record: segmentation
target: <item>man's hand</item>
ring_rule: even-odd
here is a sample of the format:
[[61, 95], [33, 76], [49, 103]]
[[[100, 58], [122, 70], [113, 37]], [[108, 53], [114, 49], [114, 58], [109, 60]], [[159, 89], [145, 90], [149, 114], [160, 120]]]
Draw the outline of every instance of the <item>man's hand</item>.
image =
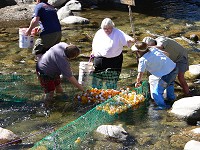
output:
[[135, 87], [137, 87], [141, 86], [141, 83], [136, 82], [135, 85]]

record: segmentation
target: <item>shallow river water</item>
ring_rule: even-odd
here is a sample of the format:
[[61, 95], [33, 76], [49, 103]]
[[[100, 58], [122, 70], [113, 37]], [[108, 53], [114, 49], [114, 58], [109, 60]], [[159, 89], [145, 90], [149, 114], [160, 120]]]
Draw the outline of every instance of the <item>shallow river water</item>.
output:
[[[72, 68], [76, 76], [78, 73], [78, 66], [80, 61], [88, 61], [91, 50], [91, 44], [93, 36], [98, 29], [102, 20], [106, 17], [110, 17], [115, 23], [116, 27], [133, 36], [133, 29], [138, 40], [142, 40], [146, 36], [150, 36], [149, 32], [153, 34], [164, 35], [172, 38], [176, 38], [188, 51], [189, 59], [190, 64], [200, 64], [200, 46], [197, 44], [191, 45], [186, 41], [177, 37], [183, 36], [189, 38], [191, 34], [196, 34], [200, 37], [199, 28], [200, 30], [200, 1], [198, 0], [145, 0], [142, 1], [136, 0], [136, 6], [132, 7], [133, 23], [133, 28], [131, 28], [128, 7], [124, 5], [120, 6], [105, 7], [98, 9], [85, 9], [77, 14], [89, 19], [90, 23], [86, 25], [68, 25], [62, 26], [63, 36], [62, 41], [75, 44], [81, 48], [82, 54], [75, 60], [71, 62]], [[25, 95], [30, 92], [30, 99], [23, 102], [0, 101], [0, 126], [11, 130], [22, 138], [22, 144], [13, 146], [9, 144], [1, 146], [4, 149], [27, 149], [32, 147], [34, 143], [40, 140], [54, 130], [59, 128], [76, 119], [90, 108], [77, 109], [74, 103], [70, 103], [58, 102], [50, 112], [45, 112], [40, 97], [42, 92], [39, 88], [35, 73], [35, 61], [30, 49], [20, 49], [18, 46], [18, 29], [21, 27], [28, 27], [29, 21], [20, 22], [14, 27], [0, 28], [0, 60], [0, 72], [3, 74], [31, 75], [31, 78], [27, 78], [27, 85], [30, 81], [29, 89], [23, 88], [18, 91]], [[183, 130], [194, 127], [172, 116], [166, 111], [154, 111], [151, 102], [139, 109], [122, 116], [125, 119], [116, 120], [111, 124], [122, 124], [129, 134], [134, 137], [134, 141], [126, 145], [114, 141], [104, 140], [98, 140], [95, 136], [84, 143], [81, 149], [133, 149], [143, 150], [147, 149], [164, 150], [182, 150], [185, 143], [179, 140], [179, 135]], [[124, 58], [123, 69], [129, 72], [133, 73], [137, 66], [134, 54], [132, 54], [128, 48], [124, 48]], [[67, 83], [66, 90], [69, 94], [72, 98], [77, 91]], [[199, 85], [193, 85], [191, 88], [195, 95], [200, 95]], [[183, 95], [178, 87], [176, 87], [176, 92], [180, 97]], [[187, 79], [188, 83], [193, 83], [194, 80]], [[135, 76], [130, 80], [127, 82], [134, 82]], [[21, 86], [21, 83], [15, 82], [16, 86]], [[3, 86], [8, 83], [0, 83]], [[34, 89], [39, 89], [38, 91]]]

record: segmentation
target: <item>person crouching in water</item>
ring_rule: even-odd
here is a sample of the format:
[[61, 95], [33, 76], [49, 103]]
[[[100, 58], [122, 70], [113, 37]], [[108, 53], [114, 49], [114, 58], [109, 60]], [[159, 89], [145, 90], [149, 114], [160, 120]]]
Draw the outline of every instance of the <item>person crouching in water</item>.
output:
[[137, 53], [140, 57], [138, 67], [138, 73], [135, 85], [135, 87], [139, 87], [145, 70], [149, 71], [152, 74], [160, 78], [158, 83], [155, 87], [152, 93], [154, 100], [157, 105], [158, 106], [154, 109], [157, 110], [164, 109], [168, 109], [172, 106], [166, 104], [164, 100], [163, 93], [166, 88], [167, 92], [167, 98], [170, 102], [175, 100], [174, 87], [174, 82], [178, 73], [178, 68], [177, 68], [175, 63], [167, 56], [166, 55], [167, 53], [164, 54], [162, 51], [154, 47], [150, 48], [148, 46], [145, 42], [136, 42], [131, 48], [131, 50]]
[[50, 103], [53, 99], [54, 93], [55, 90], [57, 94], [58, 93], [63, 93], [63, 89], [62, 89], [60, 76], [61, 74], [70, 81], [73, 85], [79, 89], [79, 90], [84, 91], [84, 90], [81, 84], [79, 84], [75, 77], [72, 74], [71, 68], [70, 65], [69, 60], [76, 58], [80, 53], [80, 49], [77, 46], [73, 45], [68, 45], [67, 43], [61, 42], [60, 42], [49, 49], [41, 58], [37, 63], [36, 66], [36, 71], [41, 85], [44, 89], [45, 95], [44, 99], [45, 103], [46, 104]]

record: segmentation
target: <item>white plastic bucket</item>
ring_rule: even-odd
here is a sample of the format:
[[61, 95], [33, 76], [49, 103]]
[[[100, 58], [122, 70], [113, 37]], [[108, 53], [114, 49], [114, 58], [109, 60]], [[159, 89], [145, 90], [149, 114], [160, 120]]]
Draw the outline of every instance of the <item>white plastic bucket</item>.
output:
[[26, 36], [25, 33], [28, 28], [19, 28], [19, 48], [32, 48], [34, 45], [34, 36], [33, 35], [29, 36]]
[[[149, 78], [150, 90], [151, 98], [153, 99], [152, 91], [153, 91], [156, 85], [157, 85], [160, 78], [153, 75], [150, 75]], [[166, 98], [167, 97], [166, 94], [166, 89], [163, 94], [163, 97]]]
[[91, 62], [80, 62], [79, 67], [79, 76], [78, 80], [79, 84], [83, 84], [81, 85], [86, 86], [89, 81], [90, 75], [94, 70], [93, 63]]

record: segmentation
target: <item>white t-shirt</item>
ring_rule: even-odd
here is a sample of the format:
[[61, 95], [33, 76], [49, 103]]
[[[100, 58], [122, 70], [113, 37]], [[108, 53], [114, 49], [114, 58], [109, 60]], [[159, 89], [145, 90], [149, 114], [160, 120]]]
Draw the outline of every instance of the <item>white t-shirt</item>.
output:
[[99, 29], [96, 33], [93, 40], [92, 46], [92, 50], [95, 57], [99, 57], [100, 56], [108, 58], [110, 58], [118, 56], [122, 53], [123, 47], [124, 46], [128, 46], [127, 43], [128, 45], [127, 41], [132, 40], [134, 39], [130, 36], [126, 34], [122, 31], [116, 28], [113, 28], [112, 33], [108, 35], [107, 35], [103, 29]]
[[176, 64], [168, 57], [161, 51], [158, 49], [154, 47], [155, 48], [150, 48], [150, 51], [146, 53], [139, 59], [138, 72], [145, 72], [145, 70], [149, 71], [152, 74], [158, 77], [161, 77], [168, 74], [169, 73], [175, 68]]

